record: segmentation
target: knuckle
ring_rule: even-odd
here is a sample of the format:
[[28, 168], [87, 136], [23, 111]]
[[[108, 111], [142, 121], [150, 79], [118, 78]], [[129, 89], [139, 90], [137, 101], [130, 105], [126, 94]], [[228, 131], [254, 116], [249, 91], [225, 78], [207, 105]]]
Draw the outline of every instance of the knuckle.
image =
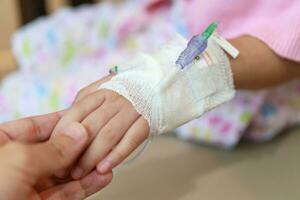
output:
[[[62, 189], [58, 192], [60, 199], [73, 199], [74, 197], [74, 192], [75, 191], [70, 190]], [[75, 192], [76, 193], [78, 193], [78, 191]], [[75, 198], [78, 199], [80, 198]]]
[[103, 96], [106, 100], [105, 92], [104, 94], [102, 90], [97, 90], [97, 91], [91, 94], [90, 93], [90, 97], [92, 100], [93, 101], [99, 102], [100, 101], [103, 99]]
[[127, 106], [127, 103], [125, 99], [120, 97], [121, 98], [116, 99], [116, 104], [122, 108]]
[[127, 99], [122, 96], [118, 96], [117, 100], [116, 98], [114, 102], [114, 103], [118, 108], [122, 110], [126, 110], [130, 114], [133, 112], [131, 111], [135, 111], [131, 105], [132, 105]]
[[117, 136], [116, 131], [112, 128], [108, 128], [103, 131], [103, 135], [102, 137], [104, 141], [109, 142], [115, 142], [117, 140]]
[[142, 141], [142, 140], [136, 137], [132, 137], [130, 138], [129, 138], [128, 142], [127, 140], [128, 145], [131, 149], [136, 147], [139, 146]]
[[105, 106], [103, 110], [103, 112], [110, 113], [113, 111], [115, 111], [117, 108], [118, 110], [118, 108], [115, 102], [113, 101], [108, 101], [106, 102], [105, 102], [104, 106], [105, 104]]
[[102, 89], [102, 91], [103, 91], [105, 96], [107, 100], [114, 100], [119, 99], [117, 98], [121, 96], [117, 93], [111, 90], [107, 89]]
[[115, 162], [116, 162], [118, 163], [114, 163], [116, 164], [121, 162], [125, 159], [127, 155], [124, 151], [116, 150], [115, 149], [113, 158]]
[[137, 111], [134, 107], [130, 104], [127, 108], [128, 115], [138, 118], [140, 116], [142, 115], [138, 112]]
[[128, 145], [132, 148], [139, 146], [148, 136], [148, 132], [144, 131], [142, 132], [137, 135], [131, 136], [128, 140]]
[[[80, 101], [76, 101], [72, 106], [70, 110], [68, 111], [69, 115], [70, 113], [74, 113], [71, 115], [79, 115], [79, 117], [83, 113], [87, 111], [93, 107], [90, 105], [95, 105], [99, 102], [102, 102], [103, 98], [103, 94], [101, 92], [97, 91], [98, 92], [95, 92], [86, 96], [84, 96], [84, 99]], [[90, 106], [87, 106], [88, 105]]]

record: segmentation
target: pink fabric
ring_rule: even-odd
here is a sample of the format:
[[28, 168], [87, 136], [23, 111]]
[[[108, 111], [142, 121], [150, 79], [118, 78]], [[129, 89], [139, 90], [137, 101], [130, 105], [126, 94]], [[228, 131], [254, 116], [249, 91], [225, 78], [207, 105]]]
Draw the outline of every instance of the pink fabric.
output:
[[[192, 121], [177, 129], [177, 135], [184, 139], [215, 144], [228, 148], [234, 147], [239, 142], [241, 138], [248, 138], [257, 141], [265, 141], [271, 139], [282, 131], [289, 127], [292, 127], [300, 122], [299, 109], [300, 94], [297, 89], [300, 85], [299, 81], [290, 83], [267, 90], [251, 93], [244, 91], [238, 91], [236, 97], [229, 102], [221, 106], [210, 111], [200, 118]], [[181, 8], [183, 13], [186, 29], [189, 36], [197, 34], [204, 30], [207, 25], [213, 21], [218, 21], [220, 25], [218, 29], [222, 36], [229, 38], [237, 37], [243, 35], [251, 35], [263, 41], [278, 55], [288, 59], [300, 62], [300, 0], [229, 0], [225, 1], [219, 0], [179, 0], [180, 4], [179, 9]]]
[[186, 12], [188, 27], [192, 34], [198, 33], [205, 28], [206, 25], [214, 20], [220, 22], [222, 35], [228, 38], [239, 36], [244, 34], [248, 34], [259, 38], [272, 48], [277, 54], [285, 58], [300, 62], [300, 0], [229, 0], [225, 1], [221, 0], [209, 0], [205, 1], [199, 0], [183, 0], [184, 9]]

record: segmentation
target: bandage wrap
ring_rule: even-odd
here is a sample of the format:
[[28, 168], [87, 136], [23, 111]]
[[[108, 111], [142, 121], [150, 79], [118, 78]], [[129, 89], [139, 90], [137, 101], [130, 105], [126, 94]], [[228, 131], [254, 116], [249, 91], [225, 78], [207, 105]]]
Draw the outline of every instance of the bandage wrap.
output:
[[207, 111], [227, 101], [233, 97], [235, 92], [230, 64], [228, 59], [224, 52], [216, 43], [213, 38], [208, 41], [208, 47], [202, 57], [202, 55], [192, 63], [182, 70], [175, 65], [175, 62], [181, 52], [186, 47], [187, 41], [182, 37], [176, 34], [176, 37], [157, 51], [151, 54], [146, 54], [140, 53], [134, 59], [127, 63], [119, 66], [120, 72], [109, 81], [101, 85], [99, 88], [112, 90], [123, 96], [131, 102], [136, 110], [148, 121], [150, 128], [151, 134], [159, 134], [170, 131], [195, 118], [199, 117]]

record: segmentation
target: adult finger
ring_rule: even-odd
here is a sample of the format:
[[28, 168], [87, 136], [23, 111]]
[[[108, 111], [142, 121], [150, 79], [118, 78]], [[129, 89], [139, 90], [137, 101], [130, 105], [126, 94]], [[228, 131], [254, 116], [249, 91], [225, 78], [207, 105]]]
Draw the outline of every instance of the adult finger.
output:
[[36, 142], [43, 141], [49, 138], [55, 126], [60, 119], [64, 113], [66, 111], [59, 111], [61, 112], [56, 112], [48, 114], [26, 118], [5, 123], [0, 125], [0, 144], [10, 140], [9, 139], [17, 141], [28, 142]]
[[112, 179], [112, 173], [110, 172], [106, 174], [101, 174], [97, 173], [95, 170], [81, 180], [74, 181], [61, 185], [55, 187], [41, 193], [41, 197], [42, 199], [55, 200], [80, 200], [84, 199], [100, 190], [110, 183]]
[[46, 142], [38, 144], [27, 145], [23, 145], [24, 150], [23, 151], [24, 157], [20, 167], [24, 169], [30, 176], [35, 181], [44, 176], [51, 175], [57, 171], [65, 168], [73, 162], [79, 156], [86, 144], [88, 140], [88, 134], [85, 129], [80, 123], [74, 122], [69, 125], [64, 131], [57, 134], [52, 138]]
[[6, 133], [0, 130], [0, 146], [1, 146], [8, 142], [9, 140], [10, 142], [10, 139]]

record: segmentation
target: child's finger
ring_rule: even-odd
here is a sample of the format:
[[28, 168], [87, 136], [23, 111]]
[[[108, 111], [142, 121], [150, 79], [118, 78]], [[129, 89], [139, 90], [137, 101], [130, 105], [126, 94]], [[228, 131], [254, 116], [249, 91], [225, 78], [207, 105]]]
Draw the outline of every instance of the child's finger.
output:
[[55, 128], [53, 132], [55, 133], [57, 132], [72, 122], [77, 121], [77, 122], [81, 122], [87, 115], [100, 106], [104, 103], [105, 99], [105, 93], [102, 89], [98, 91], [89, 95], [81, 101], [75, 104], [67, 111], [63, 117], [58, 123]]
[[116, 105], [118, 103], [117, 102], [113, 104], [110, 102], [105, 102], [102, 106], [98, 108], [83, 120], [82, 123], [88, 131], [90, 134], [90, 140], [92, 140], [99, 132], [114, 116], [118, 114], [121, 109], [120, 110], [120, 106]]
[[104, 160], [97, 165], [97, 169], [100, 173], [104, 174], [110, 171], [124, 160], [141, 144], [146, 140], [149, 134], [149, 127], [147, 121], [142, 117], [140, 117], [130, 128], [124, 136], [118, 145], [113, 149], [111, 153], [108, 154]]
[[99, 80], [94, 82], [88, 86], [80, 90], [77, 94], [73, 103], [74, 104], [81, 100], [88, 95], [98, 90], [99, 86], [103, 83], [109, 81], [112, 77], [114, 75], [109, 75]]
[[[114, 106], [109, 106], [110, 103], [103, 103], [103, 105], [98, 108], [86, 117], [81, 123], [86, 129], [89, 134], [88, 143], [89, 144], [96, 136], [99, 132], [105, 125], [109, 121], [117, 114], [119, 113], [120, 108], [114, 104], [112, 105]], [[66, 169], [61, 170], [55, 173], [56, 177], [61, 178], [67, 177], [74, 166], [73, 164]]]
[[129, 109], [124, 109], [117, 114], [114, 118], [110, 120], [98, 134], [93, 142], [89, 147], [84, 154], [80, 159], [77, 166], [71, 173], [72, 177], [76, 179], [80, 178], [85, 175], [89, 172], [96, 167], [97, 163], [99, 163], [120, 140], [132, 124], [138, 119], [139, 115], [132, 107], [127, 108]]

